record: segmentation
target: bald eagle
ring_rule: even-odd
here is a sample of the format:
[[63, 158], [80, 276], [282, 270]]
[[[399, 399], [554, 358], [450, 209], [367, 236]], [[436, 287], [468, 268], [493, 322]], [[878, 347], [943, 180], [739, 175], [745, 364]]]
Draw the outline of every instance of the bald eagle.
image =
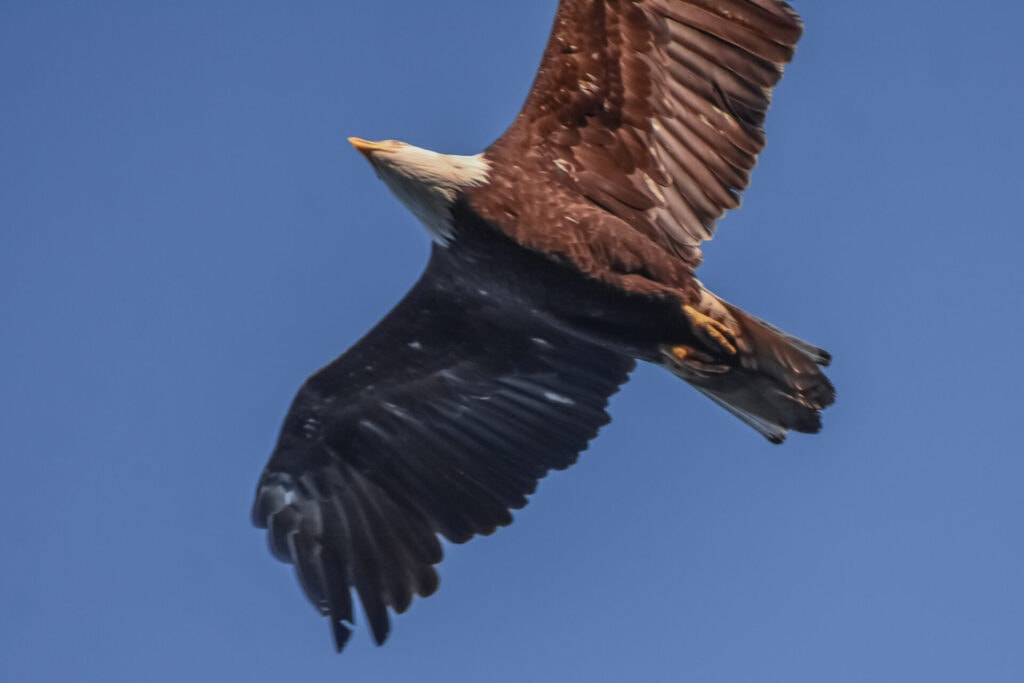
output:
[[799, 16], [782, 0], [561, 0], [539, 71], [524, 106], [508, 130], [484, 152], [471, 156], [442, 154], [396, 141], [350, 140], [396, 197], [421, 221], [434, 240], [426, 271], [403, 300], [356, 345], [305, 381], [287, 414], [278, 443], [259, 482], [251, 519], [268, 533], [270, 549], [278, 559], [293, 564], [307, 597], [330, 622], [338, 651], [352, 633], [354, 588], [378, 645], [390, 632], [389, 610], [402, 614], [415, 595], [429, 596], [438, 588], [439, 536], [457, 544], [509, 524], [547, 471], [568, 468], [609, 419], [605, 407], [639, 360], [665, 367], [776, 444], [789, 432], [819, 432], [821, 410], [834, 402], [834, 389], [821, 370], [830, 355], [717, 298], [693, 274], [719, 217], [737, 206], [765, 140], [763, 125], [771, 94], [803, 30]]

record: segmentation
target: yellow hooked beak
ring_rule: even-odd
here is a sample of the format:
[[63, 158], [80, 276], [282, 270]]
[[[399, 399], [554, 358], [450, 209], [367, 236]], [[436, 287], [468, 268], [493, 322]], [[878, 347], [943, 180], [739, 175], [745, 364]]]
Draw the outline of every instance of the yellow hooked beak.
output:
[[382, 151], [386, 149], [386, 145], [380, 142], [375, 142], [356, 137], [349, 137], [348, 142], [359, 152], [369, 159], [374, 152]]

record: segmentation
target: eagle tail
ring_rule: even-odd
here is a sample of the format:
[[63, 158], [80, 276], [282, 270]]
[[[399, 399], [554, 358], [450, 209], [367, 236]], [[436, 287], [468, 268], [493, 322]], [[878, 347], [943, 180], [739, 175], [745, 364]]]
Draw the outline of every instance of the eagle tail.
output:
[[722, 305], [731, 319], [729, 327], [735, 329], [735, 355], [728, 363], [716, 364], [671, 355], [669, 368], [715, 402], [752, 427], [773, 443], [781, 443], [789, 430], [805, 433], [817, 433], [821, 428], [820, 411], [835, 401], [835, 389], [821, 369], [832, 361], [828, 352], [777, 328], [716, 297], [714, 303]]

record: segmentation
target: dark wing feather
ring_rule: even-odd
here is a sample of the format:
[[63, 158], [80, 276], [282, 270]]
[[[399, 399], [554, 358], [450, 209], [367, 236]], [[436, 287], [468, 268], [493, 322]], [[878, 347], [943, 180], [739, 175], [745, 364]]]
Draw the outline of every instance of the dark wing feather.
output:
[[388, 607], [398, 614], [407, 609], [414, 595], [429, 596], [439, 584], [434, 567], [443, 557], [437, 534], [459, 543], [512, 522], [509, 510], [521, 508], [548, 470], [568, 468], [608, 419], [604, 406], [634, 366], [634, 361], [570, 336], [461, 282], [444, 249], [436, 248], [429, 267], [408, 295], [382, 322], [348, 352], [311, 377], [300, 390], [285, 421], [279, 441], [260, 481], [253, 510], [253, 523], [267, 530], [272, 553], [295, 566], [301, 585], [311, 601], [331, 622], [339, 651], [350, 636], [353, 619], [351, 588], [358, 594], [377, 644], [389, 634]]
[[562, 0], [538, 74], [522, 111], [508, 131], [486, 152], [490, 158], [513, 157], [528, 175], [541, 174], [574, 190], [623, 220], [661, 246], [696, 266], [701, 259], [700, 243], [712, 236], [715, 223], [726, 210], [736, 208], [765, 140], [762, 127], [772, 92], [802, 33], [802, 22], [788, 4], [779, 0]]

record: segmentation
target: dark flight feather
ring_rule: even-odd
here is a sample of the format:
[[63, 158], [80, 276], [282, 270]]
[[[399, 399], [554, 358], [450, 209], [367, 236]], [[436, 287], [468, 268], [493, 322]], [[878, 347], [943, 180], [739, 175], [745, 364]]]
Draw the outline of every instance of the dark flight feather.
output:
[[548, 470], [568, 468], [608, 419], [605, 409], [608, 398], [626, 379], [635, 361], [563, 333], [516, 307], [483, 296], [472, 282], [463, 283], [446, 250], [437, 246], [425, 273], [403, 301], [347, 353], [310, 378], [297, 395], [259, 485], [253, 511], [254, 524], [268, 529], [273, 555], [295, 565], [302, 587], [313, 604], [330, 619], [339, 651], [347, 641], [353, 617], [350, 590], [358, 594], [376, 642], [383, 643], [389, 632], [388, 608], [399, 614], [408, 608], [413, 595], [429, 596], [438, 586], [433, 566], [443, 559], [437, 534], [459, 543], [511, 523], [510, 509], [521, 508]]

